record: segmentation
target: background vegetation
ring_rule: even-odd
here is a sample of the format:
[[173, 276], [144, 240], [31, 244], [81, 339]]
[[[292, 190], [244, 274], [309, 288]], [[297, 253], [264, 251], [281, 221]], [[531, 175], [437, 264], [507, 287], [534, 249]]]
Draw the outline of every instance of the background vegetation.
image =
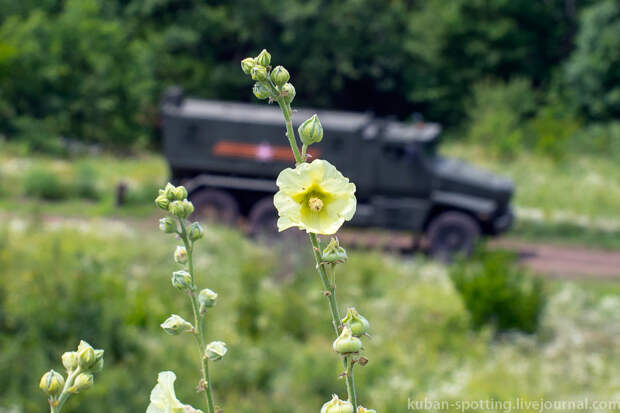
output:
[[[417, 110], [430, 119], [455, 128], [455, 137], [467, 137], [493, 147], [505, 157], [527, 148], [559, 158], [570, 146], [619, 157], [620, 127], [616, 120], [620, 112], [620, 5], [614, 0], [589, 1], [469, 0], [442, 1], [310, 0], [254, 1], [251, 8], [242, 0], [202, 2], [198, 0], [116, 1], [78, 0], [0, 1], [0, 134], [22, 141], [35, 150], [62, 151], [58, 138], [99, 143], [118, 148], [157, 144], [157, 105], [162, 90], [173, 84], [182, 85], [192, 96], [249, 101], [245, 78], [239, 75], [239, 60], [266, 47], [295, 75], [299, 105], [365, 110], [406, 118]], [[462, 133], [468, 122], [472, 122], [469, 133]]]

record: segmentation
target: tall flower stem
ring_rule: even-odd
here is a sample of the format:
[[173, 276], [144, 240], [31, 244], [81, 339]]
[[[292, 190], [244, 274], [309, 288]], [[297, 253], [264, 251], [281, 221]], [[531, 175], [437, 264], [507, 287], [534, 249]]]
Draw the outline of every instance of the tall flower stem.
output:
[[183, 219], [178, 219], [181, 230], [179, 235], [187, 251], [187, 255], [188, 271], [191, 277], [191, 289], [188, 294], [191, 302], [194, 318], [194, 325], [196, 330], [194, 334], [198, 347], [201, 363], [202, 385], [204, 388], [205, 400], [209, 413], [216, 413], [215, 408], [209, 370], [209, 361], [205, 354], [205, 335], [204, 318], [200, 316], [198, 300], [196, 296], [196, 286], [194, 273], [193, 256], [193, 244], [188, 237], [185, 223]]
[[[318, 273], [328, 300], [334, 331], [337, 338], [339, 335], [340, 317], [335, 294], [335, 283], [330, 282], [326, 269], [321, 257], [320, 246], [317, 236], [313, 233], [309, 233], [309, 237], [313, 252]], [[290, 104], [282, 97], [275, 98], [282, 111], [286, 123], [287, 135], [296, 163], [299, 164], [305, 162], [306, 145], [303, 148], [304, 157], [300, 154], [292, 124], [291, 114], [292, 110]], [[357, 400], [353, 372], [353, 364], [352, 355], [346, 355], [343, 359], [348, 399], [352, 403], [355, 413], [357, 410]]]

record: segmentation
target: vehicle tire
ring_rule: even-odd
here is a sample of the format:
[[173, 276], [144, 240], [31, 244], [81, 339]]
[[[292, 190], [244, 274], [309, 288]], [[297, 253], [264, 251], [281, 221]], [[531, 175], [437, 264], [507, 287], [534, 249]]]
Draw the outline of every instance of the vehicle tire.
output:
[[305, 232], [301, 231], [296, 228], [291, 228], [281, 232], [278, 231], [277, 224], [278, 216], [277, 211], [273, 203], [273, 197], [269, 196], [261, 199], [252, 207], [249, 217], [250, 229], [250, 233], [253, 238], [271, 245], [276, 242], [284, 242], [291, 246], [296, 245], [305, 238]]
[[464, 213], [455, 211], [451, 211], [442, 213], [434, 218], [429, 225], [426, 233], [428, 245], [428, 252], [433, 258], [448, 262], [451, 261], [459, 255], [470, 256], [480, 235], [480, 227], [474, 218]]
[[239, 217], [239, 205], [233, 196], [225, 191], [205, 188], [196, 190], [189, 195], [189, 200], [194, 204], [195, 210], [192, 216], [193, 218], [206, 221], [211, 223], [227, 225], [235, 225]]

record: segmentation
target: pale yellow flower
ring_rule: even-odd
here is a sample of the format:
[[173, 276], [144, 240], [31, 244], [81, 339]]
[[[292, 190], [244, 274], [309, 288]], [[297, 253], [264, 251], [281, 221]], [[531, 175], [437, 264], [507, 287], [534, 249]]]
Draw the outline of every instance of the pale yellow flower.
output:
[[280, 173], [276, 182], [279, 190], [274, 197], [274, 205], [278, 211], [279, 217], [277, 224], [280, 232], [293, 226], [311, 233], [328, 235], [336, 233], [342, 224], [352, 218], [356, 209], [355, 186], [332, 165], [328, 161], [316, 159], [311, 163], [305, 163], [298, 165], [295, 169], [287, 168]]
[[145, 413], [202, 413], [201, 411], [193, 408], [192, 406], [181, 403], [177, 398], [175, 393], [174, 384], [177, 375], [170, 371], [159, 372], [158, 378], [158, 382], [151, 392], [150, 403]]

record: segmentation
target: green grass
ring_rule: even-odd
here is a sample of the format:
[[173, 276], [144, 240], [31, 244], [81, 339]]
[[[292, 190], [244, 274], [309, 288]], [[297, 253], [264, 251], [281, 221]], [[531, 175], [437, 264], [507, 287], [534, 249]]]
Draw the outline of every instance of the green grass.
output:
[[[169, 285], [175, 240], [157, 231], [157, 222], [88, 219], [72, 226], [7, 214], [0, 229], [0, 372], [0, 412], [12, 406], [26, 413], [42, 411], [47, 401], [37, 388], [39, 376], [49, 368], [61, 369], [59, 355], [83, 338], [106, 351], [106, 368], [95, 380], [95, 388], [70, 400], [65, 412], [87, 411], [91, 413], [144, 411], [158, 371], [170, 369], [177, 373], [177, 395], [184, 401], [199, 406], [200, 400], [194, 389], [198, 379], [194, 345], [191, 340], [164, 335], [157, 325], [173, 312], [188, 316], [190, 310], [184, 296]], [[538, 335], [508, 334], [497, 339], [489, 328], [471, 332], [468, 315], [443, 266], [417, 259], [404, 261], [374, 253], [350, 251], [350, 260], [337, 275], [340, 308], [353, 305], [370, 320], [372, 337], [365, 340], [365, 354], [371, 362], [357, 371], [356, 378], [362, 403], [385, 413], [406, 411], [408, 398], [441, 400], [514, 399], [559, 399], [584, 398], [608, 400], [617, 394], [617, 379], [620, 375], [620, 349], [617, 345], [620, 305], [617, 283], [601, 286], [584, 283], [554, 281]], [[208, 228], [206, 238], [197, 247], [197, 272], [202, 285], [219, 292], [218, 305], [207, 314], [209, 338], [225, 340], [231, 348], [225, 360], [212, 365], [217, 400], [228, 412], [246, 413], [316, 412], [334, 391], [344, 395], [344, 383], [337, 378], [342, 366], [338, 356], [331, 351], [332, 334], [327, 306], [307, 249], [297, 253], [253, 245], [235, 231]]]

